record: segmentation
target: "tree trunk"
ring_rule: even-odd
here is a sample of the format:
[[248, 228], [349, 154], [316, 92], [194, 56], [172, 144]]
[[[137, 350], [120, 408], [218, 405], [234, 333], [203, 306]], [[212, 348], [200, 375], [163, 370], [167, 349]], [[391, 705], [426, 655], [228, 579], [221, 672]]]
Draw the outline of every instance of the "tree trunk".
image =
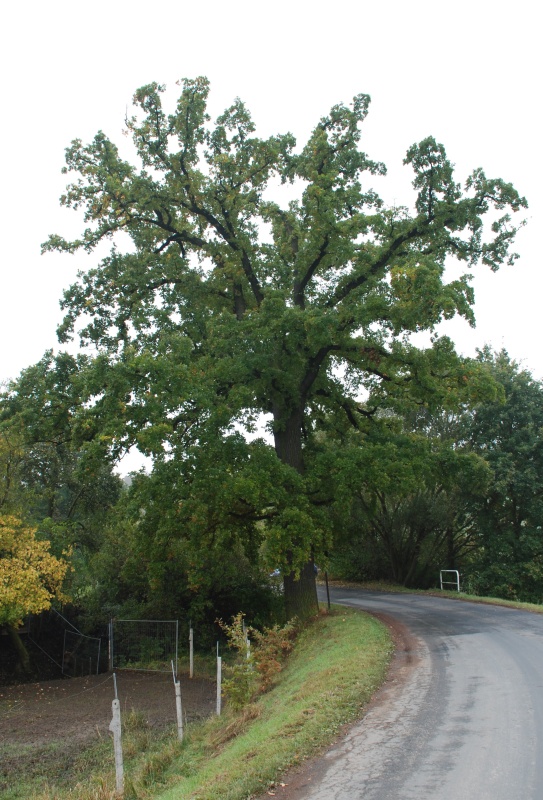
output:
[[[296, 617], [300, 619], [306, 619], [317, 613], [319, 609], [316, 586], [316, 575], [313, 557], [311, 557], [301, 570], [298, 579], [293, 572], [284, 575], [284, 595], [286, 616], [287, 620]], [[276, 453], [280, 460], [292, 467], [302, 475], [303, 472], [302, 433], [303, 409], [298, 409], [285, 420], [278, 409], [274, 409], [274, 439]]]
[[285, 420], [279, 409], [274, 409], [274, 440], [275, 448], [278, 458], [284, 463], [292, 467], [302, 475], [304, 470], [302, 450], [302, 433], [303, 411], [300, 409], [295, 411]]
[[446, 531], [447, 553], [447, 563], [446, 567], [450, 569], [456, 569], [456, 550], [454, 538], [454, 530], [452, 526], [449, 526]]
[[296, 580], [293, 573], [284, 576], [284, 592], [286, 619], [289, 620], [295, 617], [303, 620], [315, 615], [319, 610], [316, 586], [316, 573], [313, 558], [303, 568], [298, 579]]
[[16, 628], [11, 625], [7, 625], [7, 630], [14, 648], [17, 654], [18, 660], [18, 664], [16, 671], [20, 673], [21, 672], [27, 675], [31, 672], [30, 659], [28, 652]]

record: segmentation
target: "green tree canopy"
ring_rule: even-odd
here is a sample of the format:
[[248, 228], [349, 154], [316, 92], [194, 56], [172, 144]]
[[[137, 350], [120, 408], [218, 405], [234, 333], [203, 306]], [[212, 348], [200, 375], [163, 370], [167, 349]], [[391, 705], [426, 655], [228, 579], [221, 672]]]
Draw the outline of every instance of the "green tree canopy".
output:
[[[332, 557], [332, 569], [338, 577], [354, 580], [387, 580], [406, 585], [424, 587], [435, 584], [440, 569], [458, 568], [479, 544], [475, 507], [488, 488], [491, 471], [483, 458], [471, 451], [467, 438], [468, 409], [454, 413], [435, 410], [431, 413], [423, 407], [403, 417], [391, 415], [377, 419], [364, 437], [352, 434], [342, 448], [346, 472], [339, 484], [350, 489], [332, 506], [335, 539]], [[485, 389], [488, 396], [496, 393], [490, 384]]]
[[471, 570], [473, 587], [480, 592], [540, 603], [543, 597], [543, 385], [511, 358], [505, 350], [494, 354], [488, 346], [479, 353], [479, 360], [487, 367], [502, 390], [503, 397], [479, 403], [471, 415], [468, 431], [470, 446], [485, 459], [492, 471], [493, 477], [485, 499], [474, 505], [480, 540], [479, 554]]
[[[52, 553], [58, 557], [69, 547], [74, 562], [81, 566], [89, 552], [99, 548], [108, 512], [120, 496], [122, 485], [109, 460], [95, 457], [93, 447], [88, 458], [84, 448], [92, 443], [81, 441], [83, 437], [77, 428], [77, 410], [81, 405], [78, 381], [86, 360], [61, 353], [55, 357], [48, 351], [38, 363], [23, 371], [17, 380], [10, 382], [0, 396], [0, 513], [16, 515], [30, 525], [37, 527], [39, 536], [50, 540]], [[74, 437], [80, 440], [79, 446], [74, 443]]]
[[[98, 351], [85, 368], [77, 427], [83, 436], [117, 452], [135, 445], [158, 460], [176, 460], [184, 481], [205, 483], [204, 469], [225, 495], [225, 516], [232, 502], [261, 524], [259, 530], [273, 540], [273, 557], [285, 573], [285, 595], [289, 612], [306, 613], [315, 601], [312, 557], [325, 538], [317, 508], [323, 496], [309, 459], [311, 437], [320, 426], [348, 424], [361, 429], [376, 408], [450, 404], [466, 390], [474, 366], [457, 357], [449, 339], [434, 337], [431, 346], [421, 350], [409, 342], [410, 332], [433, 331], [438, 323], [459, 313], [473, 323], [470, 275], [445, 280], [445, 263], [450, 256], [468, 268], [482, 262], [493, 270], [516, 259], [508, 250], [516, 232], [510, 214], [527, 205], [511, 185], [476, 169], [461, 188], [443, 146], [430, 137], [409, 148], [404, 163], [414, 171], [415, 208], [387, 208], [368, 182], [386, 169], [360, 150], [360, 126], [368, 112], [369, 96], [358, 94], [350, 105], [338, 104], [318, 122], [306, 144], [298, 151], [292, 134], [258, 138], [248, 110], [238, 99], [212, 125], [206, 111], [209, 83], [199, 78], [185, 81], [174, 112], [168, 115], [161, 106], [162, 87], [154, 83], [138, 90], [133, 99], [138, 112], [125, 123], [135, 149], [134, 163], [122, 158], [116, 145], [101, 131], [88, 145], [76, 139], [66, 151], [66, 172], [75, 176], [61, 200], [64, 206], [83, 210], [87, 227], [75, 242], [51, 235], [43, 250], [92, 251], [102, 240], [113, 240], [111, 252], [66, 291], [62, 304], [67, 313], [58, 333], [64, 342], [76, 331], [82, 343]], [[274, 440], [273, 488], [262, 486], [263, 453], [247, 444], [243, 458], [245, 474], [252, 460], [257, 464], [256, 477], [234, 485], [235, 497], [224, 488], [231, 479], [228, 447], [220, 448], [238, 423], [248, 428], [263, 414], [268, 416]], [[292, 184], [293, 200], [281, 202], [281, 188]], [[217, 453], [213, 471], [209, 469], [209, 452]]]

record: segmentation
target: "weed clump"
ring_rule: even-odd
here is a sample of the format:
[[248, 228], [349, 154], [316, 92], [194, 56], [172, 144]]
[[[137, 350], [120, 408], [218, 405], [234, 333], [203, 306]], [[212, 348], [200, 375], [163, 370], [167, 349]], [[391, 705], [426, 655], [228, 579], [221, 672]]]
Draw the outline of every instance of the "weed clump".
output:
[[226, 635], [229, 645], [236, 653], [236, 660], [233, 664], [225, 666], [225, 675], [227, 676], [222, 685], [224, 694], [234, 710], [239, 710], [252, 701], [256, 696], [268, 690], [281, 670], [286, 658], [291, 651], [300, 628], [296, 618], [281, 626], [277, 625], [260, 631], [250, 626], [245, 625], [244, 616], [241, 612], [233, 617], [230, 625], [218, 619], [218, 623]]

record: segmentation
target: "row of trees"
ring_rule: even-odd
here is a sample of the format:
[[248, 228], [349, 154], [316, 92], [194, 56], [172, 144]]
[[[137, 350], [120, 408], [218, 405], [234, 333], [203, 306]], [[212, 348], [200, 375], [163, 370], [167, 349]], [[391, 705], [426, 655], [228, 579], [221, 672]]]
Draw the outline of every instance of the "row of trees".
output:
[[[49, 356], [26, 385], [26, 371], [2, 398], [0, 531], [2, 539], [2, 623], [15, 626], [26, 614], [44, 609], [53, 597], [69, 592], [89, 632], [112, 615], [175, 617], [212, 622], [218, 614], [230, 617], [241, 605], [263, 624], [279, 613], [277, 592], [270, 591], [269, 573], [276, 562], [269, 549], [266, 513], [255, 521], [245, 510], [251, 495], [255, 506], [262, 501], [258, 483], [269, 486], [271, 446], [260, 439], [249, 445], [253, 464], [246, 464], [247, 443], [242, 436], [226, 438], [207, 454], [207, 469], [201, 482], [183, 480], [175, 460], [160, 462], [150, 474], [133, 475], [130, 484], [123, 484], [107, 462], [88, 458], [83, 448], [76, 450], [69, 441], [44, 441], [45, 415], [31, 425], [32, 397], [23, 395], [23, 387], [57, 368]], [[543, 596], [541, 476], [543, 468], [543, 387], [505, 354], [483, 350], [477, 364], [487, 372], [487, 400], [449, 412], [430, 413], [424, 407], [403, 416], [389, 412], [371, 417], [365, 431], [322, 431], [314, 437], [311, 456], [326, 482], [326, 494], [322, 490], [317, 511], [325, 535], [318, 561], [337, 577], [360, 580], [389, 580], [420, 588], [435, 584], [439, 568], [459, 568], [469, 591], [540, 602]], [[228, 469], [225, 475], [219, 456], [227, 447]]]
[[411, 586], [435, 586], [439, 568], [460, 569], [464, 586], [469, 592], [541, 603], [543, 599], [543, 516], [541, 475], [543, 468], [543, 385], [508, 357], [506, 351], [496, 354], [485, 348], [479, 355], [479, 362], [486, 367], [498, 387], [496, 397], [456, 411], [429, 415], [424, 409], [402, 420], [402, 444], [392, 453], [395, 469], [385, 468], [385, 475], [394, 475], [393, 484], [362, 483], [349, 508], [349, 517], [339, 535], [332, 560], [336, 570], [345, 578], [388, 579]]
[[[322, 118], [301, 151], [290, 134], [259, 139], [247, 108], [237, 99], [212, 126], [206, 111], [208, 82], [201, 78], [186, 81], [174, 112], [166, 115], [161, 102], [162, 87], [151, 83], [134, 96], [137, 113], [125, 121], [134, 148], [133, 163], [122, 158], [115, 144], [100, 131], [89, 145], [77, 140], [67, 149], [65, 172], [76, 175], [60, 202], [83, 212], [87, 227], [75, 242], [51, 235], [43, 250], [90, 253], [104, 240], [113, 240], [112, 251], [64, 293], [60, 342], [78, 336], [82, 348], [78, 356], [48, 354], [9, 387], [2, 400], [3, 429], [11, 442], [22, 441], [24, 478], [18, 482], [6, 473], [6, 497], [51, 532], [51, 541], [75, 548], [77, 601], [101, 608], [122, 604], [186, 607], [212, 595], [260, 591], [262, 576], [275, 567], [282, 571], [286, 615], [307, 616], [316, 606], [314, 562], [323, 564], [363, 534], [368, 564], [375, 573], [381, 561], [396, 580], [425, 581], [422, 562], [432, 563], [431, 547], [457, 561], [471, 550], [472, 511], [468, 493], [482, 497], [492, 464], [481, 459], [481, 447], [460, 431], [476, 409], [500, 399], [492, 354], [473, 360], [458, 357], [450, 340], [435, 333], [439, 323], [458, 314], [473, 322], [471, 277], [461, 271], [481, 263], [495, 270], [517, 258], [509, 249], [517, 229], [510, 215], [527, 205], [512, 186], [476, 169], [461, 188], [443, 147], [430, 137], [408, 149], [405, 162], [414, 172], [414, 207], [387, 208], [368, 182], [387, 171], [359, 149], [361, 129], [370, 101], [362, 94]], [[134, 446], [154, 460], [152, 474], [136, 476], [129, 491], [122, 493], [111, 469], [117, 457]], [[410, 334], [428, 330], [429, 346], [415, 347]], [[263, 424], [270, 437], [253, 438]], [[395, 542], [400, 529], [406, 532], [399, 550]], [[429, 546], [440, 528], [440, 544]]]

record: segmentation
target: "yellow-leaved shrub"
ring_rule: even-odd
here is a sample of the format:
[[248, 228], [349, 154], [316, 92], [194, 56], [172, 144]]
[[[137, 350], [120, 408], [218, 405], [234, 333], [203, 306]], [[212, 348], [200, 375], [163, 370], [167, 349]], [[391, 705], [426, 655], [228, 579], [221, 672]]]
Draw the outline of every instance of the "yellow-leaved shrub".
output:
[[67, 600], [62, 591], [62, 584], [70, 565], [64, 558], [56, 558], [50, 551], [50, 542], [36, 539], [36, 529], [28, 526], [15, 516], [0, 516], [0, 624], [19, 626], [26, 615], [30, 613], [38, 613], [49, 608], [53, 599]]

